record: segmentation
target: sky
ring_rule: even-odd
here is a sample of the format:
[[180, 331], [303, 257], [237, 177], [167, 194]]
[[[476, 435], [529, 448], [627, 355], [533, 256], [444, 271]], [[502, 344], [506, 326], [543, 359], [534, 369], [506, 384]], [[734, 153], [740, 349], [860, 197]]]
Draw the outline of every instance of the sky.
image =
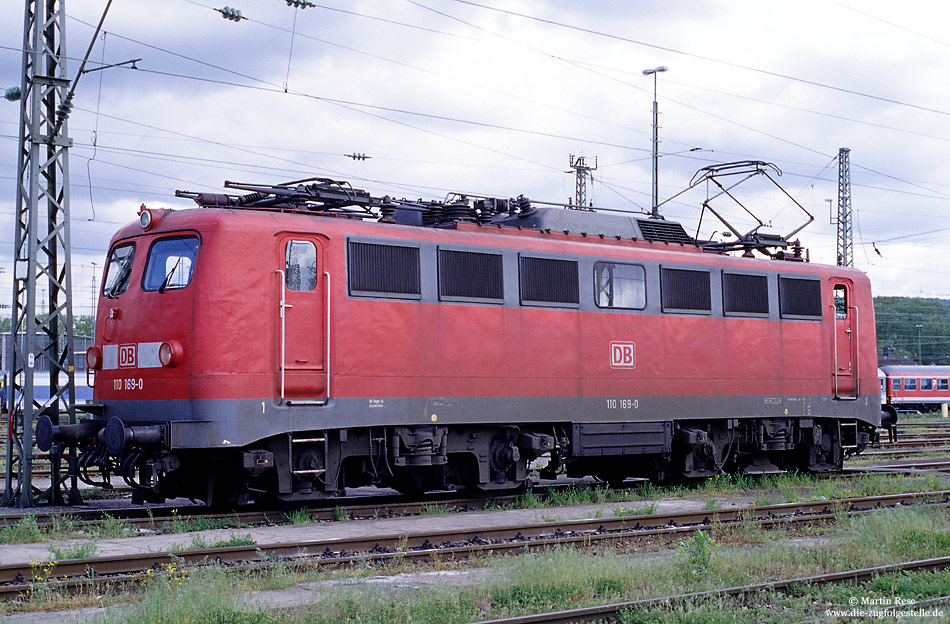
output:
[[[89, 69], [141, 58], [135, 64], [84, 74], [79, 81], [70, 119], [70, 201], [75, 314], [90, 314], [110, 238], [123, 225], [135, 219], [140, 206], [190, 209], [194, 203], [174, 196], [175, 190], [221, 192], [224, 180], [271, 184], [312, 177], [342, 179], [373, 194], [439, 200], [451, 192], [567, 203], [576, 189], [571, 156], [596, 165], [587, 198], [596, 206], [642, 213], [651, 209], [653, 79], [642, 70], [666, 66], [655, 78], [659, 117], [658, 191], [662, 215], [704, 238], [718, 238], [725, 227], [701, 207], [711, 191], [702, 183], [682, 193], [699, 168], [752, 159], [774, 164], [773, 178], [800, 206], [761, 175], [731, 192], [771, 232], [786, 234], [815, 217], [798, 235], [812, 262], [835, 264], [839, 148], [849, 148], [855, 267], [869, 274], [875, 295], [950, 298], [950, 34], [950, 4], [934, 0], [800, 0], [792, 3], [743, 0], [588, 0], [322, 0], [303, 10], [280, 0], [228, 0], [246, 19], [224, 20], [220, 5], [203, 0], [123, 0], [112, 5], [89, 56]], [[0, 304], [11, 298], [19, 105], [0, 99]], [[68, 0], [66, 26], [67, 74], [75, 77], [107, 1]], [[22, 1], [9, 0], [3, 8], [16, 16], [0, 25], [0, 89], [21, 84]], [[743, 233], [757, 226], [755, 219], [726, 197], [709, 202]]]

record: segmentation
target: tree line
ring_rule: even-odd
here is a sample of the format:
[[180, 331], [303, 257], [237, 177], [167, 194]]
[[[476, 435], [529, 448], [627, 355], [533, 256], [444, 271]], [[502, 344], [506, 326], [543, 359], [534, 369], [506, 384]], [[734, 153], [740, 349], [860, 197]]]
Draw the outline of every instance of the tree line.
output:
[[905, 357], [925, 365], [950, 365], [950, 300], [901, 297], [874, 297], [874, 305], [878, 350], [879, 355], [898, 358]]

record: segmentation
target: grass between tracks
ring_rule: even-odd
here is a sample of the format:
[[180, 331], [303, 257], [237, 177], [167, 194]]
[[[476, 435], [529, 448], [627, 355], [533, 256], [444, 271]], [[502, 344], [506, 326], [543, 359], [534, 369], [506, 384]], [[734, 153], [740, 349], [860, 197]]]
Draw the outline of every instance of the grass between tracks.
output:
[[[373, 624], [413, 622], [454, 623], [542, 612], [704, 590], [938, 556], [950, 556], [950, 515], [944, 507], [918, 507], [882, 510], [845, 520], [818, 536], [815, 527], [803, 531], [791, 526], [767, 532], [751, 522], [734, 525], [714, 525], [671, 547], [667, 543], [581, 550], [560, 548], [462, 564], [448, 561], [422, 566], [398, 561], [382, 566], [369, 565], [345, 571], [310, 571], [291, 563], [256, 572], [235, 573], [219, 566], [183, 570], [175, 566], [154, 572], [142, 591], [123, 594], [118, 587], [70, 597], [40, 590], [20, 605], [0, 605], [5, 612], [14, 608], [28, 610], [98, 605], [119, 605], [100, 621], [110, 623], [322, 624], [331, 622]], [[789, 595], [765, 592], [750, 597], [701, 601], [633, 612], [626, 615], [628, 622], [792, 622], [826, 616], [829, 609], [848, 611], [853, 598], [865, 610], [936, 596], [950, 595], [950, 572], [889, 575], [858, 587], [819, 588], [803, 587]], [[245, 592], [296, 587], [306, 606], [280, 610], [270, 609]], [[446, 576], [433, 581], [433, 571]]]

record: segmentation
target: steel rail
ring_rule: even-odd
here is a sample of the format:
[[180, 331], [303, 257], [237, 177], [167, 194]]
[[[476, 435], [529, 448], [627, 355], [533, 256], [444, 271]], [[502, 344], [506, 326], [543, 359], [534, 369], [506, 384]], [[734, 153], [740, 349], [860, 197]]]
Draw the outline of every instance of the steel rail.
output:
[[528, 525], [522, 524], [463, 531], [453, 530], [352, 538], [341, 538], [260, 545], [234, 546], [171, 552], [159, 552], [57, 561], [53, 569], [35, 576], [36, 564], [0, 564], [0, 599], [8, 600], [32, 590], [34, 583], [53, 589], [70, 589], [93, 583], [136, 581], [145, 578], [145, 570], [171, 566], [212, 564], [239, 565], [243, 568], [275, 565], [279, 562], [294, 562], [310, 565], [348, 565], [366, 561], [464, 559], [478, 553], [489, 554], [524, 551], [561, 544], [593, 545], [599, 543], [655, 536], [677, 536], [719, 523], [753, 520], [766, 526], [835, 520], [839, 513], [858, 514], [889, 506], [906, 505], [930, 501], [948, 504], [950, 491], [941, 491], [799, 503], [757, 506], [737, 509], [549, 522]]
[[806, 577], [800, 577], [726, 588], [629, 601], [584, 608], [482, 621], [477, 624], [561, 624], [589, 622], [618, 621], [623, 611], [667, 605], [671, 602], [697, 599], [744, 595], [762, 591], [786, 591], [798, 585], [810, 584], [815, 585], [867, 581], [877, 576], [896, 572], [938, 570], [950, 567], [950, 557], [941, 557], [830, 573]]

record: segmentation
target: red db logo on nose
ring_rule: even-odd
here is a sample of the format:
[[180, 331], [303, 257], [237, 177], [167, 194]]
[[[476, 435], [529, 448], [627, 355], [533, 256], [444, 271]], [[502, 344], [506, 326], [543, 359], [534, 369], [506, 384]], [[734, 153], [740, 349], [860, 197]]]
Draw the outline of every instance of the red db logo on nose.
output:
[[136, 367], [136, 344], [131, 344], [129, 345], [120, 345], [118, 353], [119, 363], [119, 367]]
[[612, 368], [634, 368], [636, 365], [636, 352], [635, 343], [631, 342], [611, 342], [610, 347], [611, 357], [610, 364]]

